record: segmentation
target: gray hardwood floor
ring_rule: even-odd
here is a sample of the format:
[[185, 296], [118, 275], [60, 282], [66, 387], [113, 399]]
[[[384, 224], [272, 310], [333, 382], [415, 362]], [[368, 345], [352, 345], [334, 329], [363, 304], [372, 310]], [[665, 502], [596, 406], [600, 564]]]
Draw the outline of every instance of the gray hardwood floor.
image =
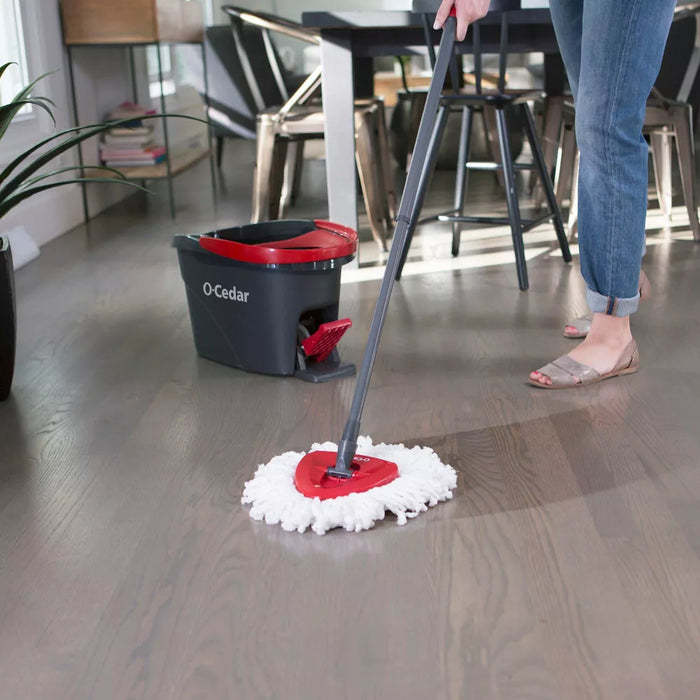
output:
[[[651, 211], [646, 269], [656, 293], [633, 321], [643, 360], [641, 373], [572, 392], [545, 392], [526, 385], [528, 371], [573, 346], [559, 334], [564, 320], [583, 311], [583, 289], [575, 267], [563, 265], [546, 227], [529, 264], [531, 290], [520, 293], [512, 263], [409, 275], [396, 288], [362, 425], [376, 440], [430, 445], [460, 473], [455, 498], [400, 528], [389, 518], [365, 534], [293, 535], [251, 520], [239, 501], [244, 482], [259, 464], [286, 450], [304, 450], [315, 440], [338, 439], [355, 385], [352, 378], [321, 385], [239, 372], [196, 357], [171, 235], [247, 219], [251, 151], [245, 143], [227, 150], [224, 192], [216, 213], [210, 203], [205, 165], [177, 180], [178, 219], [171, 223], [162, 190], [146, 204], [138, 197], [48, 245], [40, 258], [18, 273], [19, 354], [14, 394], [0, 406], [0, 696], [1, 700], [154, 698], [159, 699], [530, 699], [693, 700], [700, 696], [700, 359], [700, 250], [683, 225], [660, 229]], [[360, 361], [379, 281], [343, 284], [340, 311], [355, 321], [340, 347], [344, 359]], [[463, 261], [477, 264], [481, 254], [510, 250], [508, 234], [489, 238], [465, 233]], [[449, 232], [437, 227], [417, 238], [413, 259], [449, 257]], [[300, 205], [300, 215], [323, 214], [323, 199], [309, 195]], [[450, 199], [439, 178], [431, 202]]]

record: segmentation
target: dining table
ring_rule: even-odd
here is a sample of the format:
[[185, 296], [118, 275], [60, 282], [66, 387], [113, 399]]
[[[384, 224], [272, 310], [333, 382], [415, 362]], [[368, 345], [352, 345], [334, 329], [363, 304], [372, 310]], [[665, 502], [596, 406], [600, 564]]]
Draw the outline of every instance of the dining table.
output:
[[[322, 89], [325, 118], [326, 170], [329, 220], [357, 230], [358, 224], [356, 177], [348, 175], [355, 172], [354, 99], [373, 95], [373, 59], [383, 56], [426, 55], [425, 17], [434, 15], [439, 4], [438, 0], [413, 0], [409, 9], [399, 9], [310, 11], [302, 13], [302, 24], [319, 32], [322, 67]], [[561, 94], [565, 87], [565, 74], [557, 44], [547, 0], [509, 0], [508, 33], [508, 54], [541, 53], [544, 58], [544, 90], [548, 95]], [[500, 34], [500, 16], [489, 13], [480, 22], [481, 47], [484, 53], [498, 53]], [[470, 53], [473, 49], [470, 31], [465, 40], [454, 45], [458, 53]], [[678, 9], [697, 5], [699, 0], [677, 0]], [[440, 33], [429, 28], [434, 46], [439, 43]], [[696, 46], [696, 59], [700, 62], [700, 46]]]

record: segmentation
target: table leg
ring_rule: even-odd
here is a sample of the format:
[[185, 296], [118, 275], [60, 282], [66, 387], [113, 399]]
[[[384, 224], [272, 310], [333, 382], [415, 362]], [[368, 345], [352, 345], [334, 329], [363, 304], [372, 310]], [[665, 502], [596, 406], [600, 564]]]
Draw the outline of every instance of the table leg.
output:
[[[357, 230], [358, 225], [355, 162], [354, 100], [353, 89], [353, 64], [350, 34], [335, 33], [331, 38], [322, 32], [321, 51], [323, 69], [322, 78], [323, 105], [325, 114], [325, 140], [329, 220]], [[359, 264], [359, 254], [355, 260], [355, 264]]]

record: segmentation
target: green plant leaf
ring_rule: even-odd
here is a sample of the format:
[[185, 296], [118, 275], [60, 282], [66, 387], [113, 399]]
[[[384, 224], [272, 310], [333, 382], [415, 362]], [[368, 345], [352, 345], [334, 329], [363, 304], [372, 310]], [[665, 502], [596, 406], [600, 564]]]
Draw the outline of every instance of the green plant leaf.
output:
[[52, 120], [54, 125], [56, 124], [54, 116], [50, 108], [45, 105], [43, 98], [26, 98], [21, 100], [12, 102], [6, 105], [0, 105], [0, 139], [4, 135], [17, 113], [21, 110], [23, 106], [32, 104], [41, 108], [47, 112]]
[[[30, 97], [31, 91], [38, 82], [52, 73], [45, 73], [32, 81], [19, 92], [8, 104], [0, 106], [0, 139], [5, 134], [15, 116], [20, 109], [26, 105], [35, 105], [40, 107], [48, 113], [55, 127], [56, 122], [52, 111], [50, 107], [55, 107], [55, 103], [47, 97]], [[9, 62], [0, 67], [0, 78], [9, 65], [13, 65], [13, 62]]]
[[[103, 184], [106, 180], [103, 178], [89, 178], [73, 178], [68, 180], [51, 183], [18, 191], [11, 196], [5, 199], [0, 199], [0, 219], [4, 216], [13, 208], [29, 197], [44, 191], [65, 185], [95, 182]], [[108, 180], [143, 191], [148, 192], [147, 189], [128, 179], [120, 179]]]
[[38, 77], [32, 81], [26, 86], [20, 90], [20, 91], [11, 102], [13, 102], [24, 99], [29, 96], [34, 86], [40, 81], [49, 75], [57, 71], [52, 71], [43, 74]]
[[17, 65], [17, 63], [12, 61], [10, 61], [0, 66], [0, 78], [2, 78], [2, 76], [7, 68], [12, 65]]
[[73, 127], [57, 133], [42, 140], [19, 155], [0, 173], [0, 184], [9, 176], [12, 171], [31, 155], [46, 145], [57, 139], [72, 133], [77, 133], [90, 128], [98, 126], [96, 125], [89, 125], [84, 127]]
[[46, 138], [40, 141], [22, 153], [4, 169], [0, 175], [0, 184], [8, 177], [10, 173], [32, 154], [53, 141], [69, 134], [77, 133], [90, 128], [96, 127], [99, 125], [89, 125], [85, 126], [73, 127], [61, 131]]
[[87, 131], [77, 133], [73, 137], [69, 138], [40, 155], [29, 165], [14, 176], [10, 181], [0, 188], [0, 200], [4, 199], [15, 190], [19, 187], [32, 175], [59, 155], [88, 139], [100, 134], [106, 129], [106, 125], [99, 125], [92, 128], [88, 127]]
[[37, 176], [26, 181], [15, 192], [23, 191], [24, 189], [41, 181], [60, 174], [73, 171], [96, 170], [112, 173], [117, 176], [109, 179], [127, 180], [126, 176], [119, 170], [108, 166], [97, 165], [91, 166], [86, 166], [74, 165], [60, 168]]

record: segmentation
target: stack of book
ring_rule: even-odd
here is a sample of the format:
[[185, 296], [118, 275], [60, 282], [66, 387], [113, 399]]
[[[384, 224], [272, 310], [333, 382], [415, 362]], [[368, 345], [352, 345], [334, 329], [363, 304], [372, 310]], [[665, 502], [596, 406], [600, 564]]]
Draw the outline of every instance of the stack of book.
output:
[[155, 110], [147, 110], [137, 105], [130, 103], [125, 103], [110, 112], [108, 116], [108, 120], [131, 119], [128, 123], [113, 128], [106, 132], [100, 145], [100, 156], [103, 163], [107, 166], [116, 168], [138, 166], [150, 166], [164, 161], [167, 154], [164, 146], [155, 144], [153, 138], [153, 127], [144, 123], [141, 118], [148, 114], [153, 114]]

